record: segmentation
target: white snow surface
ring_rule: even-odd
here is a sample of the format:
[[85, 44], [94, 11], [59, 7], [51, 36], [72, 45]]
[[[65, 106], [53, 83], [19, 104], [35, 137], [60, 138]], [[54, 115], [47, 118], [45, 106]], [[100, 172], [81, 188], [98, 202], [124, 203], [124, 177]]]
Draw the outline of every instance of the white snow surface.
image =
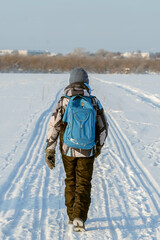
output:
[[76, 233], [72, 231], [72, 227], [68, 225], [68, 219], [64, 199], [65, 175], [58, 146], [56, 156], [56, 167], [52, 171], [47, 168], [44, 159], [44, 151], [46, 144], [46, 133], [49, 119], [58, 100], [63, 93], [63, 89], [68, 85], [69, 74], [0, 74], [0, 173], [0, 240], [38, 239], [45, 240], [71, 239], [122, 240], [160, 240], [160, 234], [160, 75], [117, 75], [89, 74], [91, 88], [95, 90], [91, 93], [97, 96], [103, 105], [109, 124], [109, 135], [100, 156], [95, 160], [92, 184], [92, 200], [87, 220], [85, 233]]

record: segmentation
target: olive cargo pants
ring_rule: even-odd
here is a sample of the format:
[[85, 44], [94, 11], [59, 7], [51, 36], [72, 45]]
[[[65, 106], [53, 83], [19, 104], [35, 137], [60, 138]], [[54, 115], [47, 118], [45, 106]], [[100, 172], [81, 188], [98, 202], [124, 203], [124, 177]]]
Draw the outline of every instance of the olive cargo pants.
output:
[[89, 208], [91, 201], [91, 182], [93, 170], [94, 157], [88, 157], [80, 158], [64, 156], [65, 155], [62, 156], [64, 167], [66, 174], [65, 185], [66, 183], [65, 192], [65, 204], [67, 208], [67, 213], [69, 217], [70, 221], [77, 217], [82, 219], [84, 222], [86, 221]]

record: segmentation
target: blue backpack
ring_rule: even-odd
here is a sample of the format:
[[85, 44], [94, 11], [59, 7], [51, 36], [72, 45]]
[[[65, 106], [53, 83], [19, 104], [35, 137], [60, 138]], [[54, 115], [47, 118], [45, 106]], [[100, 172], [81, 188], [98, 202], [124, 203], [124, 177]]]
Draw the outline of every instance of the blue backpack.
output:
[[96, 116], [95, 111], [92, 104], [91, 99], [93, 96], [86, 97], [79, 95], [75, 95], [77, 96], [70, 97], [64, 96], [70, 99], [65, 111], [62, 121], [66, 122], [67, 124], [63, 138], [65, 144], [70, 147], [72, 148], [85, 149], [92, 149], [95, 144], [95, 132]]

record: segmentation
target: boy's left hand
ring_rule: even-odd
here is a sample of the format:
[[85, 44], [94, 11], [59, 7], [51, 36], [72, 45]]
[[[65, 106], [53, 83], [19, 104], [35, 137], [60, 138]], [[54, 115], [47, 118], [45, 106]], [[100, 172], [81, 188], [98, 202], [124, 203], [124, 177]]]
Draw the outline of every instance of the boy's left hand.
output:
[[45, 153], [46, 153], [45, 157], [45, 161], [49, 168], [52, 169], [55, 167], [55, 151], [50, 149], [48, 151], [46, 148]]

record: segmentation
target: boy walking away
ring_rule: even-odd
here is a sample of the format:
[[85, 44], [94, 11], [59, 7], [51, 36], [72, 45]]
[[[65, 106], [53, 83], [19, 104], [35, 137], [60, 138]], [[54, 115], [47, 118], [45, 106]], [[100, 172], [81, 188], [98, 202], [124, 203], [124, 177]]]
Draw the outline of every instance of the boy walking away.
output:
[[49, 168], [52, 169], [55, 167], [55, 152], [58, 136], [60, 136], [60, 148], [64, 167], [66, 175], [65, 184], [65, 204], [67, 208], [67, 212], [69, 219], [69, 224], [73, 224], [74, 228], [74, 231], [81, 232], [85, 231], [85, 226], [84, 224], [87, 219], [87, 216], [91, 200], [91, 182], [93, 170], [94, 159], [100, 154], [108, 133], [108, 124], [101, 103], [96, 97], [91, 95], [91, 91], [87, 72], [82, 68], [76, 68], [70, 73], [69, 84], [64, 90], [64, 94], [60, 99], [56, 107], [50, 120], [47, 138], [47, 146], [45, 152], [45, 160]]

